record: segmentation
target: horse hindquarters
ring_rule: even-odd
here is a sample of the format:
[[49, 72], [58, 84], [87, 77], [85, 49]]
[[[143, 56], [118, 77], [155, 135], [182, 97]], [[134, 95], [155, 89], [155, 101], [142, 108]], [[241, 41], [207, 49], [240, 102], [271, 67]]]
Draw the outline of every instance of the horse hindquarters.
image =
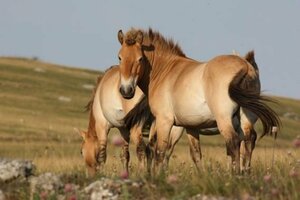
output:
[[[210, 77], [205, 81], [205, 90], [207, 103], [216, 120], [218, 129], [219, 129], [220, 133], [224, 138], [226, 143], [227, 155], [231, 156], [232, 160], [232, 170], [239, 174], [240, 171], [240, 146], [241, 140], [238, 133], [237, 134], [235, 125], [233, 124], [233, 120], [239, 107], [237, 103], [232, 100], [228, 94], [228, 86], [231, 80], [230, 76], [225, 77], [227, 74], [221, 74], [225, 76], [214, 76], [214, 79]], [[210, 71], [206, 73], [215, 73]]]

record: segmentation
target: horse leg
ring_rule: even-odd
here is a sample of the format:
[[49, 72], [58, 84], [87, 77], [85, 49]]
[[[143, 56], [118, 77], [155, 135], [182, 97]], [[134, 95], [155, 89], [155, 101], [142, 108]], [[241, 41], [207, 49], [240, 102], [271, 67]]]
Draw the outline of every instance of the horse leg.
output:
[[190, 151], [191, 157], [199, 173], [201, 167], [201, 163], [202, 155], [200, 145], [199, 138], [199, 134], [198, 130], [192, 129], [186, 129], [188, 137], [190, 147]]
[[166, 163], [167, 168], [169, 164], [169, 160], [174, 150], [174, 148], [177, 143], [181, 137], [183, 133], [184, 129], [183, 127], [175, 126], [173, 126], [171, 130], [169, 144], [166, 154], [166, 158], [165, 159], [167, 160], [165, 161]]
[[141, 124], [133, 126], [130, 131], [130, 137], [133, 142], [136, 146], [136, 152], [138, 160], [138, 166], [139, 170], [144, 170], [145, 165], [144, 160], [145, 162], [145, 154], [146, 146], [143, 139], [142, 132], [143, 125], [141, 122]]
[[110, 129], [109, 125], [107, 121], [103, 121], [102, 123], [96, 123], [96, 132], [98, 140], [98, 152], [96, 156], [97, 156], [98, 169], [100, 170], [102, 165], [104, 165], [106, 161], [107, 155], [106, 148], [107, 150], [107, 141], [108, 133]]
[[[174, 148], [177, 143], [181, 137], [183, 133], [184, 129], [183, 127], [173, 126], [171, 130], [169, 143], [165, 158], [166, 168], [168, 168], [169, 162], [169, 160], [174, 150]], [[149, 139], [149, 143], [147, 146], [147, 161], [148, 171], [150, 174], [151, 170], [152, 160], [153, 160], [155, 144], [156, 140], [155, 135], [156, 137], [155, 120], [150, 129]]]
[[243, 108], [241, 108], [240, 115], [240, 119], [241, 129], [244, 135], [244, 139], [241, 144], [240, 150], [241, 162], [241, 171], [244, 172], [250, 172], [252, 154], [255, 147], [256, 137], [257, 139], [257, 134], [254, 128], [254, 125], [257, 119], [257, 117], [253, 114], [247, 110]]
[[240, 145], [241, 141], [233, 126], [232, 125], [231, 118], [225, 118], [224, 116], [224, 118], [217, 121], [218, 125], [218, 127], [225, 140], [227, 152], [227, 155], [231, 157], [232, 161], [232, 172], [239, 173], [240, 173]]
[[161, 116], [157, 116], [156, 119], [157, 140], [155, 155], [155, 168], [157, 168], [159, 173], [162, 173], [165, 169], [167, 165], [165, 157], [166, 153], [169, 143], [169, 138], [171, 129], [173, 125], [173, 120], [171, 119], [169, 119], [164, 116], [160, 117]]
[[126, 128], [119, 128], [119, 130], [124, 141], [124, 143], [121, 151], [120, 156], [123, 166], [123, 170], [126, 170], [124, 171], [129, 172], [128, 168], [129, 164], [130, 156], [129, 149], [130, 133]]
[[223, 88], [222, 85], [218, 85], [217, 89], [211, 90], [208, 94], [206, 98], [210, 109], [211, 109], [212, 113], [215, 117], [220, 134], [224, 137], [226, 145], [227, 153], [231, 158], [232, 162], [231, 164], [232, 172], [240, 173], [240, 146], [241, 140], [235, 128], [239, 127], [239, 122], [235, 124], [235, 120], [237, 116], [236, 114], [238, 111], [238, 106], [228, 95], [228, 88]]
[[[237, 123], [236, 116], [235, 117], [234, 114], [236, 110], [237, 109], [235, 104], [230, 100], [230, 102], [228, 101], [226, 105], [219, 109], [217, 113], [215, 113], [218, 129], [219, 129], [221, 134], [224, 138], [226, 143], [227, 155], [231, 157], [231, 164], [232, 172], [239, 173], [240, 173], [240, 151], [241, 139], [239, 135], [240, 124], [239, 120]], [[223, 98], [223, 102], [227, 102], [224, 100]]]
[[146, 149], [147, 165], [147, 171], [150, 175], [151, 174], [151, 170], [153, 170], [152, 161], [154, 157], [155, 148], [156, 140], [156, 121], [154, 120], [151, 125], [149, 133], [149, 141], [147, 145], [146, 144]]

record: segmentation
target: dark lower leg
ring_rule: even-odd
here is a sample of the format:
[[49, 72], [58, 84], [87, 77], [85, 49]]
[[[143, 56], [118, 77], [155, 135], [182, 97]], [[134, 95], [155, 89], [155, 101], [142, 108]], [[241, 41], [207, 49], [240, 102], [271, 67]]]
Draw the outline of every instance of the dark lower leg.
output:
[[193, 129], [187, 129], [188, 139], [189, 139], [190, 153], [192, 159], [198, 171], [199, 171], [201, 167], [201, 163], [202, 155], [200, 146], [199, 137], [198, 131]]
[[232, 160], [232, 172], [237, 174], [240, 173], [240, 146], [241, 142], [237, 134], [234, 134], [232, 138], [226, 140], [227, 154], [227, 155], [231, 156]]

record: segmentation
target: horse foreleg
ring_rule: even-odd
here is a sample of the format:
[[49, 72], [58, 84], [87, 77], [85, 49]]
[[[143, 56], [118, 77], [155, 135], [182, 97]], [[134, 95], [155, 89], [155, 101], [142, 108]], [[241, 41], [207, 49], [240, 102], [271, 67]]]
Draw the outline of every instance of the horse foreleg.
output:
[[200, 144], [199, 139], [199, 135], [198, 130], [192, 129], [187, 129], [187, 134], [189, 142], [190, 147], [190, 151], [191, 157], [199, 173], [201, 166], [201, 162], [202, 156]]
[[104, 165], [106, 161], [107, 155], [107, 150], [106, 152], [107, 146], [107, 141], [108, 133], [110, 129], [107, 123], [103, 123], [101, 124], [97, 124], [96, 127], [96, 132], [98, 140], [98, 145], [97, 161], [98, 166], [97, 167], [98, 170], [101, 170], [102, 165]]
[[124, 171], [129, 172], [128, 168], [129, 166], [130, 155], [129, 150], [130, 133], [127, 129], [123, 128], [119, 128], [121, 135], [124, 141], [124, 143], [120, 154], [121, 162], [122, 160], [123, 170], [126, 170]]
[[167, 162], [165, 158], [166, 152], [168, 148], [169, 143], [169, 139], [170, 133], [173, 123], [173, 121], [163, 117], [158, 118], [157, 116], [156, 120], [157, 140], [155, 155], [155, 171], [157, 169], [159, 170], [157, 172], [161, 173], [165, 170], [167, 166]]
[[144, 170], [145, 164], [145, 157], [146, 146], [143, 139], [142, 132], [143, 125], [142, 123], [140, 124], [135, 126], [131, 128], [130, 133], [130, 137], [133, 142], [136, 146], [136, 152], [138, 160], [138, 166], [139, 170]]

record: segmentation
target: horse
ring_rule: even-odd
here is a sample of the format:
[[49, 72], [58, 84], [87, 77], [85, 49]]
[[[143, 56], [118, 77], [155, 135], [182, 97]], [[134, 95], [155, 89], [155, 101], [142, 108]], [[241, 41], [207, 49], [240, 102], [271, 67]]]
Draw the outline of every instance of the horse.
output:
[[186, 128], [194, 164], [199, 167], [201, 156], [198, 129], [205, 128], [218, 127], [225, 141], [227, 153], [232, 159], [232, 171], [240, 174], [240, 151], [241, 141], [244, 140], [246, 152], [246, 163], [250, 162], [256, 139], [256, 133], [253, 126], [258, 119], [262, 121], [263, 129], [262, 137], [268, 134], [273, 135], [272, 128], [281, 126], [279, 116], [265, 103], [273, 100], [262, 95], [260, 91], [260, 82], [257, 65], [254, 56], [254, 51], [249, 52], [244, 58], [236, 55], [219, 55], [206, 62], [200, 62], [187, 57], [178, 45], [171, 40], [164, 37], [158, 32], [154, 31], [150, 28], [146, 31], [133, 28], [124, 35], [121, 29], [117, 34], [121, 47], [118, 54], [120, 71], [120, 92], [123, 97], [129, 99], [134, 96], [137, 86], [147, 95], [151, 111], [155, 118], [155, 128], [157, 132], [157, 141], [155, 153], [156, 166], [163, 172], [165, 164], [165, 157], [169, 139], [171, 127], [175, 125]]
[[[111, 128], [115, 127], [118, 128], [123, 139], [123, 147], [120, 155], [124, 170], [128, 171], [128, 165], [130, 157], [129, 150], [129, 144], [130, 138], [135, 143], [139, 169], [143, 171], [145, 156], [145, 144], [143, 140], [142, 131], [143, 127], [151, 115], [147, 114], [147, 110], [144, 110], [144, 117], [126, 127], [123, 118], [127, 113], [131, 111], [144, 95], [142, 91], [137, 87], [134, 97], [129, 100], [122, 97], [119, 92], [119, 66], [111, 66], [105, 73], [101, 79], [100, 75], [97, 80], [97, 83], [90, 100], [86, 107], [90, 111], [89, 116], [88, 130], [84, 131], [76, 130], [82, 138], [81, 151], [87, 170], [87, 174], [90, 176], [94, 176], [96, 172], [106, 161], [107, 153], [106, 153], [108, 134]], [[177, 142], [182, 133], [180, 133], [181, 129], [174, 128], [172, 131], [173, 144]]]
[[95, 175], [96, 171], [106, 162], [107, 153], [106, 153], [108, 134], [111, 128], [115, 127], [120, 131], [123, 141], [122, 140], [123, 145], [122, 150], [120, 155], [124, 170], [128, 171], [128, 165], [130, 157], [129, 150], [129, 144], [130, 138], [136, 145], [136, 151], [138, 159], [138, 165], [141, 170], [144, 166], [145, 150], [145, 144], [142, 135], [142, 130], [145, 120], [133, 125], [128, 130], [124, 125], [123, 118], [128, 111], [130, 111], [140, 99], [144, 95], [142, 91], [137, 88], [136, 92], [133, 98], [129, 100], [123, 98], [119, 92], [119, 70], [118, 66], [111, 66], [105, 73], [101, 79], [100, 75], [97, 80], [97, 84], [93, 92], [92, 97], [86, 107], [90, 111], [89, 116], [88, 130], [79, 132], [83, 140], [81, 147], [82, 156], [84, 158], [88, 173], [91, 176]]
[[[146, 147], [146, 153], [148, 172], [151, 173], [151, 168], [156, 140], [156, 136], [155, 121], [153, 116], [151, 113], [147, 98], [145, 95], [138, 104], [129, 112], [128, 112], [124, 118], [124, 120], [126, 127], [130, 127], [141, 122], [146, 119], [149, 119], [152, 124], [150, 128], [149, 135], [149, 141]], [[241, 141], [240, 153], [242, 166], [242, 171], [246, 172], [250, 172], [250, 169], [252, 153], [255, 147], [255, 143], [257, 135], [254, 129], [252, 135], [251, 143], [246, 145], [244, 140]], [[177, 130], [175, 134], [173, 133], [169, 142], [168, 151], [166, 154], [166, 169], [168, 166], [169, 160], [179, 139], [180, 139], [184, 131], [184, 127], [177, 127]], [[212, 136], [221, 134], [217, 127], [212, 128], [202, 129], [198, 130], [200, 135]], [[193, 155], [192, 146], [190, 146], [191, 158], [195, 163], [195, 158]], [[233, 50], [232, 54], [240, 56], [240, 54]], [[200, 157], [202, 157], [201, 148], [199, 148], [200, 152]], [[251, 151], [249, 150], [248, 146], [251, 146]], [[258, 74], [258, 69], [257, 72]]]

